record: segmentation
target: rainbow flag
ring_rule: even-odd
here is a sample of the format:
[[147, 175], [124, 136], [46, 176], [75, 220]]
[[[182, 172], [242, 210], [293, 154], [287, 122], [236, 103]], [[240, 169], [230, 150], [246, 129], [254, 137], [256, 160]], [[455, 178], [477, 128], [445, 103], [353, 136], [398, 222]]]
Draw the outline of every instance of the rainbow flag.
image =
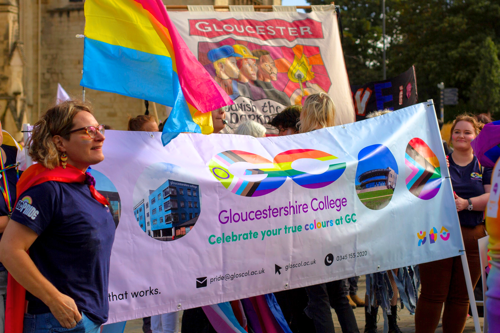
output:
[[191, 132], [208, 134], [213, 132], [212, 120], [209, 112], [234, 103], [198, 61], [188, 48], [169, 18], [166, 10], [161, 0], [87, 0], [84, 7], [86, 20], [85, 33], [83, 75], [81, 85], [92, 89], [116, 93], [159, 103], [173, 108], [169, 118], [175, 118], [168, 130], [172, 132]]

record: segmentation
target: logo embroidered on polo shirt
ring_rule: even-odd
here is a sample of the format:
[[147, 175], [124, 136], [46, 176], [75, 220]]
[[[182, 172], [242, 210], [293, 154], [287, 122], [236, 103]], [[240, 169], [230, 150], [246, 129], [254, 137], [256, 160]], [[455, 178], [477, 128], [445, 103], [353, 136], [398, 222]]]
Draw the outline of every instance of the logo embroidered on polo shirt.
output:
[[32, 202], [33, 202], [32, 198], [30, 196], [26, 196], [19, 200], [19, 201], [15, 209], [19, 211], [23, 214], [27, 216], [33, 220], [38, 216], [39, 212], [37, 209], [32, 206]]
[[476, 172], [472, 172], [471, 175], [471, 179], [476, 180], [482, 180], [482, 174], [480, 174]]

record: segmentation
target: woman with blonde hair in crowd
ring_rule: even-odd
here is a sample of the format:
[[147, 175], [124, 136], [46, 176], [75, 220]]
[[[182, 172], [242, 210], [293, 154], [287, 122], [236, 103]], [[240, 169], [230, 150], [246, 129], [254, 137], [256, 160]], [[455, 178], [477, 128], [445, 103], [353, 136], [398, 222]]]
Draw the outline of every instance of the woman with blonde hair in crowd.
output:
[[24, 318], [24, 332], [72, 331], [97, 333], [108, 318], [108, 283], [111, 251], [115, 234], [115, 224], [106, 199], [95, 190], [93, 177], [86, 172], [89, 166], [103, 162], [104, 127], [98, 123], [92, 114], [92, 109], [88, 104], [75, 101], [66, 101], [48, 110], [34, 126], [29, 147], [29, 154], [36, 163], [25, 171], [18, 183], [18, 202], [0, 242], [0, 259], [12, 276], [27, 290], [26, 297], [28, 304]]
[[[353, 310], [347, 298], [348, 292], [347, 280], [340, 280], [322, 284], [306, 287], [306, 291], [309, 298], [308, 306], [305, 310], [306, 314], [312, 319], [317, 333], [330, 333], [335, 331], [331, 313], [330, 306], [335, 309], [343, 333], [354, 333], [359, 332]], [[328, 94], [322, 92], [317, 94], [309, 95], [304, 103], [300, 115], [299, 132], [304, 133], [328, 127], [335, 126], [335, 115], [336, 109], [333, 101]]]
[[[477, 284], [481, 273], [478, 244], [477, 240], [485, 236], [485, 229], [483, 212], [487, 204], [491, 185], [492, 169], [481, 166], [473, 153], [471, 142], [479, 133], [482, 127], [474, 117], [464, 114], [457, 117], [452, 125], [450, 142], [455, 150], [448, 156], [450, 177], [453, 187], [456, 206], [461, 227], [461, 231], [464, 244], [473, 287]], [[419, 265], [422, 287], [416, 308], [415, 325], [417, 333], [434, 332], [438, 326], [443, 306], [442, 327], [444, 333], [453, 333], [462, 332], [465, 327], [469, 305], [469, 301], [463, 269], [460, 256], [445, 259]]]

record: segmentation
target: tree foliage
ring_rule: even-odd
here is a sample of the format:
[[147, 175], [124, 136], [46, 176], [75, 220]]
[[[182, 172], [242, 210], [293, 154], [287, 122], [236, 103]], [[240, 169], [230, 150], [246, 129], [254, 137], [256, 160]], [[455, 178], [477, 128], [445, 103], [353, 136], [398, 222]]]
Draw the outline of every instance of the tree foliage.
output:
[[[488, 82], [495, 80], [493, 72], [485, 70], [483, 76], [478, 76], [480, 69], [484, 66], [481, 62], [485, 39], [489, 38], [494, 45], [500, 45], [500, 1], [494, 0], [386, 0], [386, 33], [388, 42], [387, 53], [387, 77], [396, 76], [415, 64], [417, 81], [420, 102], [433, 98], [437, 108], [439, 103], [439, 91], [437, 84], [444, 81], [446, 87], [454, 87], [459, 89], [460, 102], [458, 106], [445, 106], [445, 115], [448, 120], [454, 118], [456, 114], [466, 111], [474, 113], [480, 112], [485, 108], [476, 106], [479, 97], [473, 94], [472, 84], [477, 77], [477, 85], [486, 83], [480, 83], [488, 74], [492, 75]], [[335, 4], [340, 6], [344, 37], [343, 46], [347, 69], [351, 84], [362, 84], [382, 79], [382, 35], [381, 0], [338, 0]], [[323, 0], [307, 0], [312, 4], [328, 4]]]
[[484, 42], [479, 55], [479, 69], [470, 87], [470, 99], [469, 104], [473, 105], [479, 112], [491, 113], [497, 120], [500, 115], [500, 61], [498, 57], [498, 49], [489, 36]]

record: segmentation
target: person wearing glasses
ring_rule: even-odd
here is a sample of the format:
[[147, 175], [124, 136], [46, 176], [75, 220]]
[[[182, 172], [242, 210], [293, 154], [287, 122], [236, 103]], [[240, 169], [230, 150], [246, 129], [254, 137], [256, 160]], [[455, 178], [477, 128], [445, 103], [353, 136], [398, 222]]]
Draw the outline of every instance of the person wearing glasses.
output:
[[95, 181], [87, 171], [88, 167], [103, 161], [104, 126], [98, 124], [89, 105], [79, 101], [66, 101], [48, 110], [34, 126], [29, 145], [29, 154], [36, 163], [24, 172], [18, 183], [18, 200], [0, 243], [0, 260], [15, 280], [26, 289], [27, 310], [24, 316], [24, 332], [56, 332], [63, 331], [86, 332], [99, 332], [101, 325], [108, 320], [108, 281], [111, 251], [115, 233], [115, 225], [106, 200], [94, 189]]

